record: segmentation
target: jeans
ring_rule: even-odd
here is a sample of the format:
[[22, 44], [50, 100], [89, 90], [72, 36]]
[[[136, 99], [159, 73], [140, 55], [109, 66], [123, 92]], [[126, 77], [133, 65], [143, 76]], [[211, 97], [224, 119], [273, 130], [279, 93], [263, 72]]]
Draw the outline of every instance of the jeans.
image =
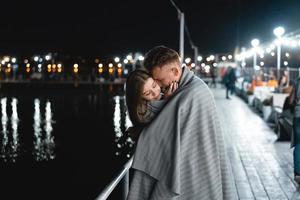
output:
[[295, 144], [293, 155], [294, 155], [294, 171], [298, 174], [300, 174], [300, 118], [294, 118], [293, 121], [294, 140]]

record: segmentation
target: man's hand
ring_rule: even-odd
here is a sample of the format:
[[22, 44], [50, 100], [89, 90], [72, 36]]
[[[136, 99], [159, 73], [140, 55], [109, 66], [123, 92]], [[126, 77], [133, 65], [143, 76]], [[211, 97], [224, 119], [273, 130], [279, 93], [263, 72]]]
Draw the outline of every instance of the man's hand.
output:
[[141, 127], [130, 127], [124, 132], [127, 132], [131, 138], [135, 141], [137, 141], [137, 140], [139, 136], [142, 131], [143, 128]]
[[175, 81], [171, 83], [171, 84], [166, 90], [164, 94], [164, 99], [168, 98], [175, 92], [178, 87], [178, 83]]

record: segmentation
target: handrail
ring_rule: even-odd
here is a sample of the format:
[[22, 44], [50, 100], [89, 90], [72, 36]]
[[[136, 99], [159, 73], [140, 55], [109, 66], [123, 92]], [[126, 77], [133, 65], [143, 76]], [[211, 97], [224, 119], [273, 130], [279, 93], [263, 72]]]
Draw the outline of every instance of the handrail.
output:
[[[133, 156], [131, 159], [127, 161], [127, 162], [124, 166], [122, 170], [110, 183], [110, 184], [105, 187], [105, 188], [96, 199], [97, 200], [106, 200], [109, 196], [111, 193], [119, 183], [122, 179], [123, 177], [127, 175], [128, 178], [128, 172], [131, 166], [133, 161]], [[125, 185], [126, 184], [130, 184], [127, 182], [129, 180], [125, 180]], [[129, 190], [125, 191], [125, 195], [127, 195], [128, 191]], [[127, 188], [128, 185], [124, 186]]]

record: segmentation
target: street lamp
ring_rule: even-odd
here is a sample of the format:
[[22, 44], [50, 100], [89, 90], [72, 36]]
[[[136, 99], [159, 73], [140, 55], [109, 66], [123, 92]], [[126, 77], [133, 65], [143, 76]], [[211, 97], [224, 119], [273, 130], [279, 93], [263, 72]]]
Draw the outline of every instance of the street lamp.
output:
[[120, 58], [119, 57], [115, 57], [114, 60], [117, 64], [120, 60]]
[[77, 74], [79, 70], [79, 66], [76, 62], [73, 66], [73, 70], [75, 74]]
[[281, 57], [281, 39], [284, 33], [285, 33], [285, 29], [282, 27], [280, 26], [276, 28], [273, 31], [274, 35], [278, 38], [277, 39], [278, 42], [276, 43], [277, 47], [277, 78], [279, 78], [280, 74]]
[[198, 56], [197, 58], [197, 62], [198, 60], [199, 62], [202, 61], [203, 57], [202, 59], [202, 56]]
[[144, 56], [140, 55], [138, 58], [139, 61], [143, 61], [144, 60]]
[[280, 26], [276, 28], [273, 30], [273, 33], [276, 35], [274, 36], [280, 37], [285, 33], [285, 29], [282, 27]]
[[257, 56], [256, 51], [258, 46], [260, 42], [258, 39], [254, 39], [251, 41], [251, 45], [252, 45], [254, 49], [253, 62], [253, 67], [255, 70], [256, 66]]
[[45, 58], [48, 62], [51, 58], [51, 55], [46, 55]]
[[188, 64], [191, 62], [191, 57], [190, 59], [189, 57], [185, 59], [185, 63]]

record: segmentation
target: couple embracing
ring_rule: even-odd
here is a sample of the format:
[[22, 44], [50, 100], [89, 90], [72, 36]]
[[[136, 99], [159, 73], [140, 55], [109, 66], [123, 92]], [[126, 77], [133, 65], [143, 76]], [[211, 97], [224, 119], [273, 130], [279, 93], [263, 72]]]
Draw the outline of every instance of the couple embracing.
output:
[[137, 140], [133, 163], [133, 175], [127, 200], [158, 200], [162, 199], [191, 200], [213, 200], [234, 199], [232, 173], [228, 161], [224, 139], [219, 120], [213, 95], [205, 83], [186, 67], [182, 67], [178, 53], [171, 49], [164, 46], [157, 46], [150, 50], [145, 56], [143, 68], [134, 71], [128, 76], [126, 84], [126, 102], [130, 118], [134, 127], [129, 131]]

